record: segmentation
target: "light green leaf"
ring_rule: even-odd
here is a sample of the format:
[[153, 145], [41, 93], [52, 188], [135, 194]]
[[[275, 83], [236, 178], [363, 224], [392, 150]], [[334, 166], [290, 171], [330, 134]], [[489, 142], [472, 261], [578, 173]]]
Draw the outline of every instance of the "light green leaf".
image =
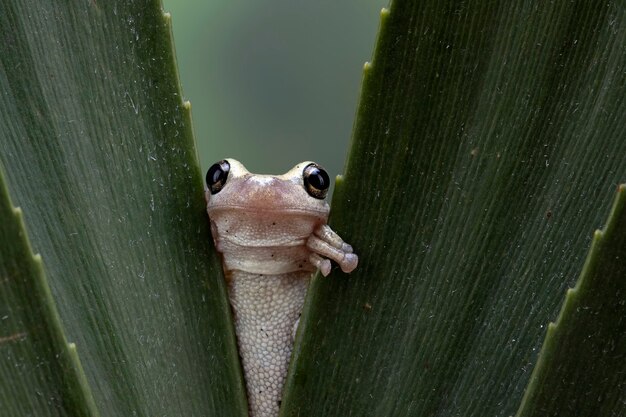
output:
[[[183, 103], [176, 72], [171, 41], [169, 16], [163, 15], [159, 1], [71, 1], [55, 4], [36, 1], [4, 0], [0, 18], [0, 159], [12, 198], [22, 209], [34, 250], [42, 255], [47, 268], [49, 281], [69, 341], [75, 342], [98, 408], [107, 416], [245, 416], [245, 398], [221, 268], [211, 247], [208, 221], [204, 208], [203, 188], [193, 143], [189, 108]], [[38, 308], [25, 292], [14, 302], [25, 310]], [[0, 376], [0, 392], [11, 392], [12, 381], [4, 371]], [[4, 246], [14, 244], [11, 235], [0, 234]]]
[[[380, 33], [372, 64], [366, 66], [361, 97], [346, 174], [334, 196], [331, 226], [360, 254], [360, 267], [349, 276], [339, 273], [314, 280], [304, 310], [281, 416], [510, 416], [518, 409], [549, 322], [556, 318], [565, 293], [579, 275], [590, 244], [591, 231], [602, 224], [617, 184], [626, 180], [626, 33], [625, 10], [622, 2], [479, 2], [397, 0], [382, 15]], [[621, 385], [601, 384], [609, 399], [616, 395]]]

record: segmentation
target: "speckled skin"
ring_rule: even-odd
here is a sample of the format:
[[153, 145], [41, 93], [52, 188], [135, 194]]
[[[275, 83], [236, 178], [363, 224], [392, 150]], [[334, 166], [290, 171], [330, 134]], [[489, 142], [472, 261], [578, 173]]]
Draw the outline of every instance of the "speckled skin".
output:
[[262, 275], [233, 270], [229, 286], [229, 292], [247, 386], [250, 416], [277, 416], [285, 377], [287, 373], [292, 347], [292, 331], [301, 311], [311, 272], [290, 273], [279, 275]]
[[293, 332], [301, 310], [311, 274], [318, 268], [327, 276], [330, 272], [330, 258], [338, 263], [345, 273], [357, 267], [358, 259], [347, 244], [326, 225], [329, 209], [326, 201], [311, 197], [304, 188], [302, 173], [309, 162], [300, 163], [284, 175], [276, 176], [250, 174], [237, 160], [229, 159], [230, 172], [222, 190], [215, 194], [206, 191], [207, 211], [211, 220], [212, 233], [217, 249], [223, 256], [223, 262], [235, 324], [237, 339], [247, 387], [250, 417], [277, 417], [293, 344]]

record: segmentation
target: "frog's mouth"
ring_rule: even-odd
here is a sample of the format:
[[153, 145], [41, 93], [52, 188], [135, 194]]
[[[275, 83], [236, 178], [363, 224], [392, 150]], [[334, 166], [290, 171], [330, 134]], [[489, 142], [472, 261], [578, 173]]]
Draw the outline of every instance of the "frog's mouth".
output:
[[330, 210], [325, 209], [316, 209], [308, 208], [304, 209], [300, 207], [286, 206], [280, 207], [266, 207], [247, 204], [248, 205], [232, 204], [220, 204], [219, 206], [211, 207], [207, 207], [207, 211], [210, 217], [228, 212], [235, 213], [246, 214], [250, 216], [302, 216], [313, 217], [321, 219], [327, 219]]

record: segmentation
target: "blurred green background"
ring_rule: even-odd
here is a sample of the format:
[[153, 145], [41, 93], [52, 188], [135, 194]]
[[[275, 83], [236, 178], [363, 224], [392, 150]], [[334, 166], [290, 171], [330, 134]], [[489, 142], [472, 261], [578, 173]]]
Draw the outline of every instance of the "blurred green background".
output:
[[326, 167], [331, 177], [342, 172], [359, 94], [363, 64], [371, 59], [379, 22], [379, 11], [389, 3], [385, 0], [300, 1], [286, 0], [249, 1], [215, 0], [201, 2], [186, 0], [163, 0], [164, 11], [171, 12], [178, 66], [185, 98], [191, 101], [195, 135], [203, 173], [213, 162], [226, 157], [238, 158], [252, 172], [281, 174], [302, 160], [313, 160]]

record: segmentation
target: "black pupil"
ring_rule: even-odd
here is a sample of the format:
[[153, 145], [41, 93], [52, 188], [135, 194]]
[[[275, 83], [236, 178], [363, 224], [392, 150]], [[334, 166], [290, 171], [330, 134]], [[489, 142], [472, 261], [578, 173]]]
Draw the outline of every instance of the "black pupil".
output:
[[326, 190], [329, 186], [330, 181], [328, 176], [326, 172], [317, 168], [312, 168], [309, 173], [308, 181], [311, 186], [318, 190]]
[[230, 168], [230, 164], [225, 159], [211, 166], [207, 172], [206, 177], [206, 183], [212, 194], [216, 194], [221, 190], [225, 183], [227, 179]]
[[224, 176], [224, 172], [221, 167], [217, 164], [216, 164], [211, 167], [211, 168], [207, 173], [207, 183], [208, 185], [212, 185], [218, 183]]

